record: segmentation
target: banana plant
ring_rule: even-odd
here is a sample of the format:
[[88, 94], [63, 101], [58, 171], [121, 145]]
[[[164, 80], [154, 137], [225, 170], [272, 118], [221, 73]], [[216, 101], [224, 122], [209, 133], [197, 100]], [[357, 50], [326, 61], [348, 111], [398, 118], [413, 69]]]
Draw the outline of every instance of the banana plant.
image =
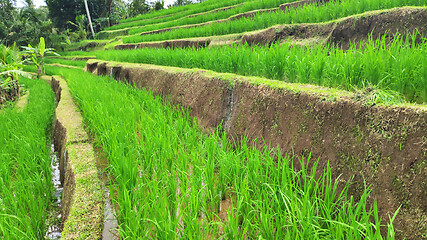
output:
[[41, 37], [39, 43], [37, 47], [32, 47], [30, 43], [27, 47], [22, 46], [23, 49], [25, 49], [24, 53], [28, 54], [31, 58], [31, 59], [37, 67], [37, 76], [39, 77], [43, 74], [45, 73], [44, 60], [46, 55], [48, 54], [52, 54], [58, 56], [60, 55], [55, 52], [55, 49], [51, 48], [46, 48], [45, 41], [43, 37]]
[[0, 45], [0, 107], [3, 102], [19, 98], [20, 90], [18, 79], [18, 75], [29, 77], [29, 74], [22, 71], [23, 63], [21, 56], [21, 54], [15, 44], [10, 47], [6, 47], [5, 45]]

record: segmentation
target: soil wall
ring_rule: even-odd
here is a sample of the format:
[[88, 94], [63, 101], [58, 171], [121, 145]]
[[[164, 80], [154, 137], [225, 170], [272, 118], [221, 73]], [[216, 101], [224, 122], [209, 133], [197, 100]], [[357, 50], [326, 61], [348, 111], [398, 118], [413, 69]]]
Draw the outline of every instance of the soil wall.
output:
[[268, 145], [280, 147], [285, 154], [303, 156], [311, 152], [313, 159], [319, 159], [319, 170], [329, 162], [335, 177], [341, 176], [343, 182], [353, 177], [354, 184], [350, 187], [350, 193], [357, 199], [365, 181], [372, 188], [371, 203], [376, 198], [381, 219], [385, 223], [401, 205], [400, 211], [394, 223], [397, 233], [398, 239], [422, 239], [427, 232], [426, 218], [427, 200], [427, 111], [425, 107], [391, 107], [367, 106], [359, 102], [353, 101], [351, 93], [337, 93], [324, 88], [306, 85], [290, 84], [258, 78], [248, 78], [231, 74], [220, 74], [202, 70], [194, 70], [138, 64], [124, 64], [94, 60], [88, 60], [85, 70], [100, 75], [108, 75], [141, 88], [149, 89], [156, 95], [166, 96], [173, 103], [188, 107], [192, 116], [197, 116], [201, 127], [211, 132], [222, 122], [231, 138], [240, 139], [245, 133], [248, 137], [248, 141], [263, 138]]
[[65, 80], [58, 77], [53, 77], [50, 81], [58, 103], [56, 110], [56, 119], [54, 125], [54, 147], [59, 156], [60, 166], [60, 180], [63, 187], [63, 192], [61, 205], [62, 225], [63, 230], [61, 239], [99, 239], [103, 224], [103, 194], [97, 172], [93, 148], [88, 142], [89, 138], [83, 127], [82, 118], [74, 103]]
[[[404, 39], [407, 33], [412, 33], [417, 30], [418, 32], [418, 42], [427, 35], [427, 9], [424, 7], [403, 7], [380, 11], [374, 11], [339, 19], [334, 21], [323, 23], [310, 23], [277, 25], [266, 29], [246, 33], [238, 35], [234, 34], [226, 36], [218, 37], [193, 38], [132, 44], [120, 44], [115, 46], [116, 50], [146, 48], [182, 48], [193, 47], [197, 48], [212, 47], [227, 45], [243, 45], [248, 44], [249, 46], [264, 45], [270, 45], [277, 42], [290, 41], [303, 44], [317, 43], [341, 45], [343, 49], [348, 49], [351, 44], [357, 44], [367, 40], [370, 34], [374, 40], [385, 34], [392, 37], [399, 33]], [[291, 4], [301, 4], [306, 1], [299, 1]], [[285, 4], [281, 6], [285, 9]]]

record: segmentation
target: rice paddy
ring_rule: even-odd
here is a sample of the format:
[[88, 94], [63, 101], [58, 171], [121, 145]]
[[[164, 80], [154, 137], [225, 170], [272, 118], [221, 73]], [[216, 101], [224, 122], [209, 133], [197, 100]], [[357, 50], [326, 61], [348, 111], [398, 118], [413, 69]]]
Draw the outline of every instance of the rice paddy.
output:
[[[369, 207], [366, 201], [370, 191], [366, 185], [359, 200], [346, 195], [348, 185], [332, 178], [329, 167], [319, 176], [315, 177], [316, 161], [308, 156], [301, 159], [299, 168], [292, 165], [292, 156], [282, 157], [280, 151], [268, 148], [260, 152], [254, 145], [247, 145], [243, 138], [237, 149], [233, 149], [231, 144], [220, 128], [212, 135], [202, 134], [187, 110], [171, 105], [160, 98], [154, 98], [151, 94], [117, 82], [111, 78], [94, 76], [79, 70], [48, 67], [48, 74], [61, 74], [68, 80], [70, 89], [74, 93], [88, 126], [111, 161], [110, 173], [116, 178], [111, 190], [118, 193], [114, 197], [119, 225], [119, 233], [122, 238], [160, 238], [165, 239], [178, 238], [205, 239], [222, 237], [229, 238], [297, 239], [380, 239], [380, 220], [376, 214], [376, 205]], [[388, 225], [388, 239], [394, 239], [393, 225]]]
[[152, 25], [147, 25], [133, 29], [129, 30], [129, 34], [131, 35], [149, 31], [156, 30], [178, 26], [182, 26], [186, 25], [202, 23], [221, 19], [225, 19], [234, 15], [260, 9], [277, 8], [282, 4], [293, 0], [286, 1], [280, 0], [269, 0], [267, 1], [257, 1], [247, 2], [240, 6], [224, 11], [220, 11], [213, 13], [200, 15], [189, 18], [187, 17], [183, 18], [173, 21], [163, 22], [158, 24]]
[[[331, 0], [229, 21], [218, 21], [253, 10], [276, 8], [292, 0], [208, 0], [201, 3], [157, 11], [122, 20], [120, 24], [105, 29], [98, 36], [120, 36], [113, 40], [89, 40], [75, 43], [68, 48], [88, 50], [85, 45], [91, 42], [103, 43], [91, 51], [62, 52], [60, 58], [46, 58], [46, 75], [60, 75], [67, 81], [69, 89], [83, 116], [85, 128], [90, 134], [81, 144], [94, 144], [106, 158], [109, 190], [118, 226], [116, 230], [121, 239], [400, 239], [402, 235], [412, 240], [423, 235], [425, 211], [418, 206], [414, 179], [423, 174], [425, 161], [413, 158], [409, 170], [395, 170], [407, 165], [398, 159], [414, 147], [413, 156], [425, 156], [425, 124], [413, 119], [424, 119], [427, 99], [427, 39], [424, 30], [377, 36], [363, 36], [347, 48], [324, 41], [298, 45], [292, 38], [265, 46], [241, 44], [201, 48], [140, 48], [132, 50], [98, 50], [106, 47], [111, 48], [120, 43], [137, 43], [228, 35], [224, 39], [280, 24], [325, 23], [350, 16], [363, 20], [367, 11], [386, 12], [395, 7], [414, 6], [426, 11], [427, 0], [358, 0]], [[30, 93], [28, 104], [21, 112], [10, 102], [0, 112], [0, 239], [46, 239], [49, 225], [49, 214], [56, 201], [51, 176], [50, 139], [55, 101], [50, 86], [43, 81], [23, 78], [21, 82]], [[126, 81], [138, 83], [138, 77], [147, 75], [175, 77], [198, 81], [205, 78], [227, 86], [201, 91], [224, 91], [221, 104], [229, 111], [224, 119], [259, 116], [262, 126], [255, 140], [249, 142], [244, 132], [240, 140], [228, 135], [227, 123], [222, 123], [212, 132], [202, 128], [192, 108], [171, 104], [172, 96], [153, 95], [148, 89], [138, 88], [106, 76], [96, 76], [83, 70], [86, 60], [72, 60], [76, 56], [89, 56], [123, 66], [116, 69]], [[284, 101], [315, 99], [316, 92], [292, 91], [300, 86], [325, 90], [320, 86], [357, 93], [336, 97], [325, 96], [316, 103], [308, 102], [303, 114], [304, 119], [282, 125], [283, 116], [292, 113], [294, 107], [279, 103], [283, 89]], [[293, 149], [281, 149], [262, 139], [264, 132], [275, 134], [274, 130], [294, 138], [283, 144]], [[375, 183], [375, 176], [366, 176], [354, 181], [350, 175], [376, 174], [391, 168], [392, 183]], [[243, 94], [249, 88], [264, 91], [261, 99], [255, 99], [251, 109], [239, 108], [248, 96]], [[388, 157], [373, 146], [374, 140], [392, 149], [399, 145], [398, 157]], [[183, 70], [152, 66], [142, 70], [126, 69], [127, 62], [195, 69]], [[338, 146], [332, 154], [319, 155], [316, 151], [327, 140]], [[363, 162], [343, 178], [341, 165], [355, 163], [349, 161]], [[210, 22], [209, 25], [169, 30], [161, 33], [143, 34], [151, 31]], [[349, 152], [369, 144], [361, 159], [352, 159]], [[294, 150], [304, 133], [309, 146], [302, 153]], [[272, 86], [280, 81], [299, 86], [288, 90]], [[346, 116], [337, 108], [353, 107], [359, 114]], [[260, 87], [252, 82], [254, 76], [273, 84]], [[366, 103], [356, 98], [367, 92], [376, 95]], [[322, 128], [325, 120], [336, 121], [337, 129]], [[37, 72], [35, 65], [26, 65], [24, 71]], [[348, 146], [340, 142], [340, 134], [348, 137]], [[257, 124], [237, 119], [234, 125]], [[284, 128], [298, 128], [296, 137]], [[68, 222], [65, 232], [74, 229], [73, 222]], [[155, 84], [164, 84], [168, 81], [152, 78]], [[344, 128], [349, 122], [357, 125], [354, 129]], [[390, 110], [399, 117], [387, 119]], [[307, 128], [306, 123], [322, 126], [318, 128]], [[79, 204], [85, 205], [87, 200], [82, 195]], [[75, 147], [74, 155], [85, 154]], [[414, 237], [401, 230], [406, 227]], [[199, 69], [217, 72], [200, 73]], [[268, 107], [273, 107], [275, 112], [268, 112]], [[59, 65], [75, 66], [68, 69]], [[409, 222], [417, 226], [404, 226]], [[279, 100], [270, 98], [273, 93]], [[244, 84], [250, 85], [242, 91]]]
[[53, 196], [53, 184], [51, 180], [50, 133], [54, 108], [54, 97], [49, 85], [43, 81], [21, 78], [21, 82], [29, 92], [29, 100], [27, 105], [21, 112], [11, 106], [0, 110], [0, 235], [0, 239], [44, 239], [47, 228], [47, 219], [49, 211], [56, 200]]
[[409, 6], [425, 6], [426, 0], [410, 0], [400, 1], [388, 0], [384, 1], [376, 0], [362, 0], [358, 1], [348, 0], [337, 1], [333, 0], [325, 4], [320, 5], [314, 4], [308, 5], [295, 9], [288, 9], [284, 11], [260, 14], [252, 18], [245, 18], [229, 22], [215, 23], [208, 26], [196, 27], [188, 29], [178, 29], [157, 34], [137, 36], [131, 36], [123, 38], [123, 43], [132, 43], [158, 41], [164, 40], [189, 38], [224, 35], [236, 33], [240, 33], [262, 29], [278, 24], [313, 23], [326, 22], [332, 20], [373, 10], [388, 9], [396, 7]]
[[201, 4], [191, 6], [191, 5], [176, 7], [171, 9], [160, 11], [156, 11], [151, 13], [145, 14], [140, 15], [134, 18], [125, 19], [120, 22], [123, 24], [116, 25], [105, 29], [108, 30], [115, 30], [124, 28], [158, 23], [161, 22], [174, 20], [194, 14], [201, 13], [219, 8], [231, 6], [245, 2], [244, 0], [233, 0], [225, 1], [223, 0], [217, 1], [209, 0], [211, 1], [206, 1]]
[[419, 33], [415, 32], [405, 37], [396, 36], [390, 41], [386, 35], [374, 40], [370, 37], [363, 46], [352, 45], [349, 50], [343, 50], [340, 46], [318, 44], [314, 46], [295, 46], [291, 43], [274, 44], [273, 46], [254, 47], [244, 46], [224, 46], [220, 48], [160, 49], [114, 50], [91, 52], [99, 59], [122, 62], [141, 63], [189, 68], [209, 69], [217, 72], [234, 73], [246, 76], [258, 76], [288, 82], [305, 83], [354, 91], [358, 89], [371, 88], [382, 90], [391, 102], [398, 103], [404, 100], [411, 102], [423, 103], [427, 102], [427, 42], [424, 38], [420, 44], [413, 44]]

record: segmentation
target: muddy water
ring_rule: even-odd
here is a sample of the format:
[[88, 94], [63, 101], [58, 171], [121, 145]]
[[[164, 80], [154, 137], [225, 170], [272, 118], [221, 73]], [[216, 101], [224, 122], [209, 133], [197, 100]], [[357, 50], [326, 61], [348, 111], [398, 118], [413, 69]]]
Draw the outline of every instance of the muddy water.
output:
[[108, 174], [107, 169], [109, 166], [109, 161], [102, 149], [102, 148], [94, 146], [95, 153], [96, 159], [96, 164], [99, 171], [99, 177], [102, 182], [104, 186], [105, 205], [104, 210], [104, 224], [102, 234], [102, 240], [119, 240], [120, 238], [118, 232], [118, 222], [115, 216], [115, 211], [111, 199], [110, 194], [110, 190], [108, 187], [112, 180], [114, 181], [113, 177]]
[[104, 188], [105, 198], [104, 220], [104, 225], [102, 235], [102, 239], [105, 240], [116, 240], [120, 239], [117, 229], [118, 229], [118, 223], [115, 217], [115, 214], [114, 209], [112, 206], [112, 204], [110, 196], [110, 191], [108, 188]]
[[51, 144], [51, 172], [53, 185], [55, 190], [54, 195], [55, 200], [54, 204], [54, 208], [51, 212], [51, 224], [48, 228], [46, 235], [46, 239], [51, 239], [56, 240], [61, 238], [61, 215], [60, 211], [62, 195], [63, 189], [61, 185], [60, 178], [59, 160], [57, 154], [54, 150], [54, 144]]

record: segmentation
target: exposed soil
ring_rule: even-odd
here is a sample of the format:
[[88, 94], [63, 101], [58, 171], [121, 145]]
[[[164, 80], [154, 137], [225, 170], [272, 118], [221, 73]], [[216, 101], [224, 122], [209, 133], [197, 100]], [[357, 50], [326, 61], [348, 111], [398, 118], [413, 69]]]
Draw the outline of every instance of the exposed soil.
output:
[[129, 50], [144, 48], [173, 48], [171, 49], [180, 48], [204, 48], [210, 45], [211, 41], [210, 39], [189, 40], [183, 39], [185, 40], [176, 40], [157, 42], [147, 42], [136, 44], [124, 44], [118, 45], [114, 48], [117, 50]]
[[[306, 45], [315, 43], [332, 44], [340, 45], [344, 49], [348, 49], [353, 42], [357, 44], [366, 40], [371, 33], [374, 40], [379, 36], [387, 33], [392, 38], [396, 33], [400, 33], [405, 38], [405, 34], [414, 32], [417, 29], [420, 34], [417, 42], [421, 41], [422, 37], [427, 35], [427, 12], [425, 8], [418, 8], [405, 7], [384, 11], [374, 11], [341, 19], [327, 23], [280, 25], [266, 29], [247, 33], [236, 37], [235, 34], [228, 37], [213, 37], [193, 39], [172, 40], [168, 41], [139, 43], [140, 44], [127, 44], [117, 45], [114, 49], [134, 49], [146, 47], [155, 48], [169, 48], [173, 42], [181, 42], [174, 47], [215, 47], [227, 45], [246, 44], [251, 45], [270, 45], [277, 42], [289, 41], [298, 44]], [[199, 43], [204, 42], [204, 44]]]
[[306, 39], [312, 39], [318, 42], [338, 44], [345, 49], [349, 49], [351, 43], [358, 43], [367, 39], [370, 33], [374, 39], [381, 35], [388, 34], [392, 36], [399, 32], [402, 34], [411, 33], [417, 29], [424, 37], [427, 33], [427, 12], [425, 8], [413, 8], [405, 7], [403, 8], [397, 8], [386, 11], [374, 11], [359, 15], [344, 18], [330, 23], [310, 24], [300, 24], [276, 26], [265, 30], [244, 35], [242, 39], [242, 44], [246, 43], [250, 45], [262, 45], [271, 44], [282, 40], [300, 41]]
[[350, 43], [355, 42], [357, 43], [365, 39], [368, 34], [372, 33], [373, 38], [375, 39], [380, 35], [387, 33], [393, 35], [398, 32], [402, 34], [411, 33], [417, 29], [424, 36], [426, 36], [427, 30], [427, 10], [424, 8], [400, 8], [392, 11], [384, 12], [379, 12], [360, 16], [353, 18], [348, 18], [343, 20], [333, 28], [330, 35], [327, 40], [330, 43], [341, 44], [344, 48], [348, 48]]
[[320, 158], [319, 168], [323, 170], [328, 160], [335, 178], [339, 176], [346, 180], [354, 176], [354, 184], [350, 189], [350, 194], [358, 199], [364, 179], [368, 185], [372, 186], [373, 191], [370, 201], [377, 200], [381, 219], [386, 222], [401, 204], [402, 208], [394, 224], [397, 231], [398, 239], [421, 239], [422, 234], [426, 233], [427, 186], [426, 188], [427, 160], [427, 112], [410, 109], [398, 108], [367, 107], [359, 103], [344, 99], [333, 102], [325, 101], [318, 96], [301, 93], [288, 92], [260, 85], [256, 86], [242, 81], [235, 86], [234, 96], [236, 103], [231, 119], [229, 133], [237, 139], [247, 133], [249, 141], [262, 137], [273, 146], [279, 146], [285, 153], [303, 156], [311, 152], [313, 159]]
[[251, 83], [252, 80], [232, 74], [215, 74], [209, 71], [198, 71], [139, 64], [109, 64], [105, 62], [90, 60], [85, 69], [99, 75], [110, 75], [122, 81], [129, 82], [137, 87], [150, 89], [155, 95], [165, 96], [173, 103], [188, 107], [192, 116], [197, 116], [201, 127], [209, 132], [222, 122], [226, 122], [226, 129], [230, 138], [239, 139], [246, 133], [249, 142], [262, 137], [266, 143], [280, 147], [284, 154], [304, 156], [311, 152], [312, 159], [319, 159], [318, 171], [322, 171], [329, 160], [334, 178], [340, 176], [343, 181], [354, 179], [349, 193], [357, 200], [360, 195], [365, 180], [372, 189], [370, 203], [377, 199], [380, 216], [384, 225], [401, 205], [400, 211], [394, 223], [398, 239], [422, 239], [427, 233], [427, 110], [422, 108], [365, 106], [362, 102], [352, 101], [348, 95], [330, 97], [327, 92], [321, 94], [311, 93], [311, 89], [319, 90], [321, 87], [306, 85], [296, 90], [284, 85], [280, 87], [272, 87], [265, 84]]
[[106, 44], [106, 42], [98, 42], [92, 41], [94, 42], [89, 42], [82, 46], [76, 47], [78, 48], [72, 48], [66, 50], [68, 51], [87, 51], [94, 48], [99, 47], [105, 46]]
[[148, 70], [135, 67], [109, 66], [104, 63], [92, 62], [88, 62], [86, 69], [91, 72], [101, 75], [110, 75], [117, 79], [126, 82], [139, 88], [148, 88], [156, 94], [162, 94], [166, 96], [175, 96], [169, 99], [172, 104], [179, 104], [188, 107], [194, 115], [191, 116], [198, 116], [201, 125], [212, 130], [225, 118], [229, 104], [229, 99], [231, 95], [231, 88], [227, 82], [223, 81], [216, 81], [207, 77], [203, 77], [197, 73], [170, 73], [166, 72], [161, 69], [152, 69]]
[[[96, 57], [72, 57], [71, 60], [75, 61], [79, 61], [82, 60], [86, 61], [90, 59], [96, 59]], [[70, 59], [64, 58], [62, 59], [69, 60], [70, 60]]]
[[20, 96], [18, 101], [16, 103], [15, 108], [19, 110], [17, 111], [23, 111], [24, 109], [27, 105], [28, 104], [28, 100], [30, 92], [28, 91], [26, 92]]
[[53, 66], [58, 67], [69, 68], [78, 69], [82, 69], [81, 67], [68, 65], [60, 64], [56, 63], [54, 64], [46, 64], [46, 66]]

